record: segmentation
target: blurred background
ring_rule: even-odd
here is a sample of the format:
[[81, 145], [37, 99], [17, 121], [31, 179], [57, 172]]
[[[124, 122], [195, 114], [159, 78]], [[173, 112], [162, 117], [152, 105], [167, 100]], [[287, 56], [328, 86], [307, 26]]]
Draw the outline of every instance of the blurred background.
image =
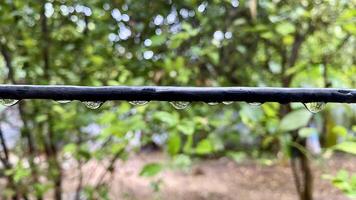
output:
[[[59, 102], [47, 100], [16, 100], [2, 99], [0, 109], [0, 199], [245, 199], [347, 199], [356, 197], [356, 104], [295, 103], [286, 105], [275, 103], [256, 104], [223, 102], [193, 102], [185, 108], [186, 102], [130, 102], [110, 101], [100, 106], [100, 102]], [[184, 0], [180, 1], [166, 0], [149, 1], [145, 0], [67, 0], [38, 1], [2, 0], [0, 4], [0, 84], [86, 85], [91, 86], [126, 85], [226, 86], [325, 87], [356, 88], [356, 0], [303, 0], [299, 1], [261, 0]]]

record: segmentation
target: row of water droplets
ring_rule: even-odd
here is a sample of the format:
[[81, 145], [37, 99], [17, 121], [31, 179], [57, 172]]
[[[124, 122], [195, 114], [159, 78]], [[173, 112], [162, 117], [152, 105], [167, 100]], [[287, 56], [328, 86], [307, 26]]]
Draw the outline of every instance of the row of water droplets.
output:
[[[316, 113], [324, 109], [326, 105], [326, 103], [322, 102], [313, 102], [309, 103], [303, 103], [303, 104], [307, 110], [313, 113]], [[182, 101], [172, 101], [170, 102], [169, 102], [173, 107], [180, 110], [183, 109], [187, 108], [190, 104], [190, 102]], [[140, 105], [145, 105], [150, 101], [130, 101], [129, 103], [133, 105], [142, 106]], [[260, 102], [250, 102], [249, 104], [253, 106], [259, 106], [263, 104]], [[207, 102], [207, 104], [212, 106], [217, 105], [220, 103], [218, 102]], [[229, 105], [233, 103], [233, 101], [223, 101], [222, 104], [227, 105]]]
[[[82, 103], [87, 107], [91, 109], [96, 109], [100, 107], [104, 102], [98, 101], [83, 101]], [[19, 100], [13, 99], [0, 99], [0, 104], [4, 106], [12, 106], [19, 102]], [[56, 102], [63, 104], [69, 103], [72, 101], [70, 100], [56, 100]]]
[[[317, 113], [325, 108], [326, 103], [322, 102], [311, 102], [309, 103], [303, 103], [303, 104], [307, 110], [313, 113]], [[181, 110], [187, 108], [190, 104], [190, 102], [182, 101], [172, 101], [170, 102], [169, 102], [173, 107], [179, 110]], [[101, 105], [105, 102], [99, 101], [82, 101], [83, 104], [87, 107], [91, 109], [97, 109], [101, 107]], [[0, 104], [4, 105], [5, 106], [11, 106], [16, 104], [20, 100], [12, 99], [0, 99]], [[148, 101], [129, 101], [130, 104], [137, 106], [141, 106], [145, 105], [150, 102]], [[258, 102], [250, 102], [249, 104], [253, 106], [259, 106], [263, 104], [259, 102]], [[63, 104], [71, 102], [71, 100], [57, 100], [57, 102]], [[233, 101], [223, 101], [222, 104], [227, 105], [229, 105], [233, 103]], [[206, 104], [211, 105], [217, 105], [220, 103], [218, 102], [209, 102]]]

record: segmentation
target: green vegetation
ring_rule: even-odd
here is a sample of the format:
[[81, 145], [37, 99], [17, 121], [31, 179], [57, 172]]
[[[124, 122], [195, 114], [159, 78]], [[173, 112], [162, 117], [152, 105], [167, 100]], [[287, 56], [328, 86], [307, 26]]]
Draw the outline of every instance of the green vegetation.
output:
[[337, 174], [336, 176], [326, 175], [323, 176], [325, 177], [323, 178], [332, 180], [332, 183], [349, 197], [351, 198], [355, 198], [356, 196], [356, 174], [352, 174], [350, 177], [348, 172], [344, 170], [340, 170]]
[[[174, 1], [168, 0], [146, 1], [115, 0], [109, 1], [90, 0], [86, 1], [74, 0], [31, 1], [8, 0], [0, 2], [0, 82], [8, 84], [54, 84], [99, 86], [104, 85], [170, 85], [193, 86], [268, 86], [291, 87], [333, 87], [356, 88], [356, 50], [355, 1], [314, 1], [220, 0], [202, 1], [194, 0]], [[129, 158], [129, 153], [150, 146], [158, 146], [172, 156], [176, 167], [188, 168], [192, 157], [210, 157], [227, 156], [240, 163], [246, 156], [270, 160], [280, 154], [284, 158], [291, 158], [294, 175], [303, 174], [306, 179], [295, 181], [300, 199], [311, 199], [311, 187], [312, 181], [309, 160], [313, 156], [306, 147], [306, 139], [318, 134], [324, 151], [339, 150], [355, 154], [356, 106], [348, 104], [329, 104], [317, 115], [307, 111], [302, 104], [281, 105], [277, 103], [266, 103], [257, 107], [242, 103], [214, 106], [196, 102], [181, 111], [164, 102], [154, 102], [141, 106], [135, 106], [125, 102], [107, 102], [98, 109], [88, 110], [80, 101], [61, 104], [51, 101], [33, 100], [23, 101], [12, 107], [1, 107], [1, 150], [0, 154], [1, 164], [0, 175], [5, 181], [4, 191], [0, 194], [3, 199], [43, 199], [49, 196], [54, 199], [62, 199], [63, 187], [63, 164], [69, 160], [75, 161], [79, 174], [76, 189], [76, 199], [83, 195], [91, 199], [108, 198], [108, 187], [105, 176], [114, 172], [114, 166], [117, 160]], [[83, 185], [82, 165], [94, 159], [104, 161], [106, 170], [94, 185]], [[343, 172], [333, 179], [337, 186], [350, 195], [354, 195], [354, 177], [348, 186]], [[166, 167], [156, 163], [149, 163], [141, 172], [141, 176], [153, 176]], [[9, 145], [8, 132], [4, 127], [10, 125], [20, 132], [15, 145]]]

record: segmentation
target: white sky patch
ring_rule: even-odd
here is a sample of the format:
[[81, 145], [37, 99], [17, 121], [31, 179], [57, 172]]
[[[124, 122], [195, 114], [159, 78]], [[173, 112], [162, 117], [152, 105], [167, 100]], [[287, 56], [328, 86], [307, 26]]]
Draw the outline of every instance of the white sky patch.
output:
[[147, 60], [152, 58], [154, 54], [153, 51], [145, 51], [143, 54], [144, 59], [146, 59]]
[[65, 16], [69, 15], [69, 10], [67, 6], [65, 5], [61, 5], [60, 8], [60, 10], [63, 16]]
[[68, 8], [67, 6], [69, 13], [73, 13], [75, 9], [73, 8], [75, 7], [70, 6]]
[[232, 37], [232, 32], [228, 31], [226, 32], [225, 33], [225, 38], [227, 39], [231, 39]]
[[117, 21], [121, 21], [122, 17], [121, 12], [120, 13], [119, 9], [116, 8], [112, 10], [111, 14], [113, 18]]
[[106, 11], [110, 9], [110, 5], [107, 3], [106, 2], [103, 6], [104, 10], [106, 10]]
[[52, 3], [45, 3], [45, 16], [48, 18], [52, 16], [54, 12], [54, 9]]
[[163, 24], [164, 19], [162, 15], [157, 15], [154, 19], [154, 21], [153, 21], [155, 25], [159, 26], [159, 25]]
[[124, 22], [128, 22], [130, 19], [129, 15], [125, 14], [124, 13], [121, 17]]
[[144, 44], [147, 48], [148, 47], [152, 45], [152, 41], [150, 39], [146, 39], [145, 41], [144, 39]]
[[113, 42], [117, 40], [117, 35], [113, 33], [110, 33], [108, 36], [109, 41]]
[[71, 17], [70, 15], [70, 20], [73, 22], [77, 22], [78, 20], [78, 16], [74, 15], [72, 15]]
[[180, 14], [183, 18], [188, 18], [189, 16], [189, 11], [187, 9], [183, 8], [182, 9], [181, 8], [179, 12]]
[[92, 14], [92, 10], [88, 7], [84, 7], [83, 13], [87, 16], [91, 16]]
[[204, 2], [198, 6], [198, 12], [202, 12], [200, 13], [204, 12], [207, 6], [207, 4], [208, 3]]
[[123, 55], [125, 53], [126, 49], [122, 46], [117, 44], [116, 46], [115, 44], [115, 49], [121, 54]]
[[231, 0], [231, 5], [236, 8], [237, 7], [238, 7], [240, 2], [238, 1], [240, 0]]
[[175, 23], [177, 18], [177, 14], [176, 11], [172, 11], [167, 17], [166, 20], [167, 18], [167, 23], [170, 24], [171, 24]]
[[79, 13], [83, 12], [84, 10], [84, 6], [78, 4], [78, 5], [75, 6], [75, 11]]
[[222, 31], [218, 30], [219, 31], [215, 31], [213, 36], [215, 40], [220, 41], [224, 39], [224, 33]]
[[79, 32], [83, 32], [85, 28], [86, 24], [84, 20], [78, 20], [77, 25], [77, 29]]
[[130, 29], [124, 25], [122, 24], [120, 24], [119, 33], [119, 38], [122, 40], [126, 40], [130, 37], [132, 33]]
[[190, 10], [188, 14], [190, 18], [191, 17], [194, 17], [195, 15], [195, 11], [194, 10]]
[[156, 35], [161, 35], [162, 34], [162, 30], [159, 28], [155, 30]]

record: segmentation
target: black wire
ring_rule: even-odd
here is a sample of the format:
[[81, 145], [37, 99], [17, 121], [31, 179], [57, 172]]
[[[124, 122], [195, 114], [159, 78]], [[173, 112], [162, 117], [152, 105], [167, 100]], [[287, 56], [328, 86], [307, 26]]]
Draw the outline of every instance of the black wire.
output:
[[351, 103], [356, 103], [356, 89], [343, 89], [321, 88], [284, 88], [262, 87], [182, 87], [160, 86], [110, 86], [98, 87], [80, 86], [38, 85], [0, 85], [0, 98], [5, 99], [42, 99], [65, 100], [97, 101], [114, 100], [125, 100], [130, 101], [141, 100], [149, 101], [153, 100], [162, 101], [196, 101], [211, 102], [234, 101], [259, 102], [278, 102], [282, 103], [297, 102], [328, 102]]

